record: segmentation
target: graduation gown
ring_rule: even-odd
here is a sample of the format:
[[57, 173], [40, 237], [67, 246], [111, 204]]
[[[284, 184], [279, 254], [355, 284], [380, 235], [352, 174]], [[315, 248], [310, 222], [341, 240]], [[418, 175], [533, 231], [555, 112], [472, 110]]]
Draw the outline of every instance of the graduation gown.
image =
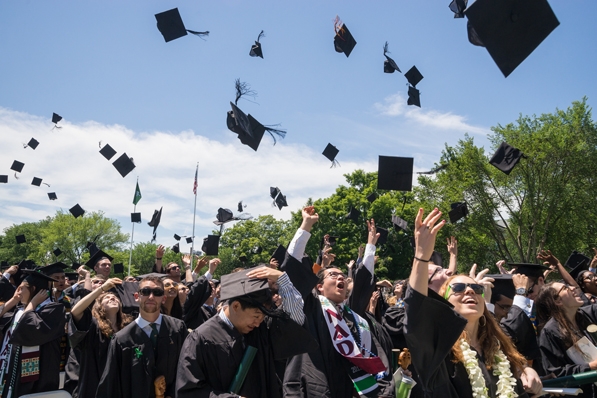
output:
[[508, 313], [500, 322], [500, 326], [502, 329], [515, 345], [517, 350], [528, 360], [532, 360], [534, 369], [541, 369], [541, 366], [537, 367], [534, 364], [540, 364], [542, 360], [535, 328], [530, 319], [522, 309], [513, 305]]
[[201, 276], [189, 286], [189, 291], [184, 306], [184, 315], [183, 320], [189, 329], [195, 329], [205, 322], [211, 317], [203, 308], [203, 304], [208, 300], [212, 292], [211, 286], [208, 280], [205, 276]]
[[155, 398], [154, 380], [159, 376], [165, 376], [166, 382], [166, 396], [175, 397], [175, 382], [177, 365], [181, 349], [188, 332], [186, 325], [178, 319], [163, 315], [157, 342], [157, 348], [155, 353], [149, 336], [133, 321], [115, 335], [110, 343], [105, 367], [95, 396], [99, 397], [122, 398]]
[[[472, 391], [467, 371], [462, 362], [453, 363], [451, 349], [458, 340], [467, 323], [465, 319], [453, 310], [450, 304], [445, 300], [422, 295], [408, 286], [405, 299], [406, 316], [404, 327], [406, 341], [411, 350], [412, 362], [418, 373], [420, 382], [427, 398], [473, 398]], [[489, 397], [496, 398], [498, 377], [486, 369], [483, 358], [477, 353], [478, 364], [486, 380]], [[529, 398], [518, 379], [515, 390], [520, 398]]]
[[[2, 397], [7, 397], [10, 376], [14, 370], [17, 376], [12, 396], [17, 397], [27, 394], [57, 390], [59, 386], [60, 358], [60, 340], [64, 333], [65, 327], [65, 310], [63, 304], [52, 302], [35, 311], [28, 311], [23, 314], [12, 333], [9, 343], [14, 346], [11, 354], [8, 373], [5, 377], [6, 383]], [[21, 367], [21, 362], [19, 358], [15, 358], [16, 346], [39, 346], [39, 380], [26, 383], [20, 383]], [[6, 325], [7, 329], [12, 326], [12, 321]]]

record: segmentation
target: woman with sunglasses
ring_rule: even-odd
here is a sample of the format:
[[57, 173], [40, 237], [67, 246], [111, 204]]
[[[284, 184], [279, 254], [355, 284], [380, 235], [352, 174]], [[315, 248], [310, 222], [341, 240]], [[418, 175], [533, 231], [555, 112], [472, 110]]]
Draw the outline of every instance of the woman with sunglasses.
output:
[[433, 251], [437, 234], [446, 222], [440, 220], [441, 212], [436, 208], [423, 220], [423, 209], [419, 209], [415, 222], [415, 257], [405, 299], [406, 318], [405, 327], [406, 342], [411, 349], [413, 363], [418, 373], [423, 389], [428, 397], [490, 397], [494, 398], [513, 397], [528, 397], [527, 392], [538, 395], [543, 387], [535, 371], [527, 367], [524, 357], [517, 352], [509, 338], [505, 335], [485, 305], [484, 287], [471, 277], [462, 275], [450, 276], [438, 292], [447, 302], [428, 293], [428, 264]]
[[[567, 353], [568, 349], [585, 336], [595, 345], [597, 342], [586, 330], [587, 326], [591, 324], [597, 324], [597, 305], [583, 305], [580, 288], [559, 282], [553, 282], [545, 285], [540, 292], [535, 302], [540, 331], [539, 344], [543, 359], [543, 365], [547, 373], [553, 373], [558, 377], [575, 374], [597, 369], [597, 359], [581, 364], [575, 363]], [[592, 384], [581, 386], [583, 393], [578, 397], [597, 397], [597, 388]]]

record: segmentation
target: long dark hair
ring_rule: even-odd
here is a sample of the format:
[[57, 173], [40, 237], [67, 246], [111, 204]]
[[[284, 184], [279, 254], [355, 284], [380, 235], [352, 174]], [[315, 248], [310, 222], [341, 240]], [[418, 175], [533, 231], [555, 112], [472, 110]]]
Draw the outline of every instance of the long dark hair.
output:
[[[558, 329], [562, 335], [562, 340], [566, 347], [572, 346], [580, 338], [575, 334], [573, 324], [565, 315], [561, 305], [557, 305], [558, 293], [553, 286], [554, 282], [550, 282], [542, 287], [535, 301], [537, 311], [538, 329], [540, 332], [551, 317], [557, 322]], [[585, 322], [582, 316], [577, 310], [575, 317], [578, 326], [582, 328]]]

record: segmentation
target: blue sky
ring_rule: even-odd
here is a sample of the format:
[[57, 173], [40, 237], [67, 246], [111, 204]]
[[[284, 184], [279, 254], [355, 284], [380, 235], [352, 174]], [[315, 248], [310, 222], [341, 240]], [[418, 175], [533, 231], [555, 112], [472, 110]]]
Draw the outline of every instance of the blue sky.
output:
[[[139, 205], [145, 223], [136, 229], [136, 240], [149, 240], [152, 231], [146, 224], [154, 209], [165, 206], [157, 240], [173, 245], [172, 233], [191, 234], [193, 205], [192, 182], [196, 163], [200, 161], [197, 237], [208, 234], [219, 206], [233, 208], [243, 198], [251, 215], [272, 214], [285, 219], [309, 197], [327, 197], [343, 180], [342, 174], [360, 168], [375, 172], [378, 155], [414, 156], [417, 171], [433, 167], [446, 143], [453, 145], [467, 132], [488, 149], [486, 135], [492, 126], [515, 121], [519, 114], [528, 115], [552, 112], [586, 96], [590, 106], [596, 102], [597, 85], [594, 73], [597, 55], [597, 2], [590, 0], [550, 1], [560, 25], [509, 77], [505, 79], [485, 49], [469, 44], [466, 33], [466, 19], [454, 19], [446, 1], [309, 1], [297, 2], [275, 1], [127, 1], [8, 1], [0, 3], [0, 129], [0, 174], [8, 174], [13, 159], [25, 162], [22, 178], [1, 186], [0, 228], [24, 221], [33, 221], [80, 203], [87, 210], [101, 210], [120, 221], [125, 232], [130, 229], [129, 215], [137, 175], [144, 195]], [[240, 100], [239, 107], [265, 124], [279, 124], [289, 132], [276, 146], [265, 136], [258, 153], [242, 145], [225, 124], [236, 77], [248, 83], [259, 95], [250, 101]], [[383, 74], [383, 45], [385, 41], [403, 73], [415, 64], [424, 76], [419, 86], [423, 108], [406, 107], [406, 81], [402, 74]], [[190, 35], [165, 44], [153, 15], [177, 6], [188, 29], [212, 32], [205, 41]], [[124, 179], [97, 153], [99, 140], [134, 158], [137, 168]], [[349, 59], [333, 50], [333, 19], [337, 14], [346, 24], [358, 42]], [[279, 186], [291, 206], [281, 211], [270, 207], [269, 186]], [[333, 170], [320, 153], [329, 141], [338, 147], [341, 167]], [[264, 59], [248, 57], [249, 49], [262, 29]], [[52, 111], [64, 116], [63, 129], [50, 131]], [[52, 190], [28, 185], [34, 175], [52, 183]], [[33, 135], [41, 143], [36, 151], [21, 148]], [[50, 203], [44, 193], [55, 190], [60, 200]]]

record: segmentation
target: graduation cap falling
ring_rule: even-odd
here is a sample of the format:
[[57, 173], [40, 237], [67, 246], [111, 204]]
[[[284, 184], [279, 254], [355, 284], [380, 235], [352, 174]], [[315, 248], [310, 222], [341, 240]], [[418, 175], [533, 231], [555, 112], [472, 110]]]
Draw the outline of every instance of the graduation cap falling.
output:
[[189, 236], [185, 238], [187, 239], [186, 240], [187, 244], [191, 244], [193, 241], [193, 237]]
[[383, 156], [379, 156], [378, 167], [378, 189], [404, 191], [412, 191], [413, 158]]
[[339, 151], [335, 146], [330, 143], [328, 143], [326, 147], [322, 153], [324, 156], [332, 162], [332, 164], [330, 168], [336, 167], [338, 165], [339, 167], [339, 162], [335, 159]]
[[570, 255], [564, 265], [570, 269], [572, 269], [569, 272], [572, 277], [576, 279], [581, 272], [585, 270], [588, 270], [591, 262], [591, 258], [581, 253], [580, 253], [575, 250]]
[[62, 126], [58, 126], [57, 122], [58, 123], [59, 122], [63, 119], [62, 116], [58, 115], [57, 113], [53, 113], [52, 119], [52, 123], [54, 123], [54, 128], [53, 126], [52, 130], [55, 128], [62, 128]]
[[141, 213], [131, 213], [131, 222], [136, 223], [141, 223]]
[[351, 206], [348, 213], [345, 217], [347, 219], [349, 219], [353, 221], [358, 224], [360, 223], [360, 218], [361, 212], [357, 209], [355, 207]]
[[39, 143], [35, 138], [31, 138], [28, 143], [23, 145], [24, 148], [30, 147], [34, 150], [38, 147]]
[[181, 240], [181, 236], [180, 236], [176, 234], [173, 235], [175, 236], [173, 236], [176, 241], [180, 241]]
[[85, 211], [79, 204], [77, 204], [68, 210], [75, 218], [77, 218], [84, 215]]
[[42, 179], [37, 177], [33, 177], [31, 184], [31, 185], [38, 186], [38, 187], [41, 186], [42, 180]]
[[123, 178], [127, 175], [136, 167], [133, 161], [133, 159], [128, 157], [126, 153], [123, 153], [114, 163], [113, 161], [113, 165]]
[[14, 175], [17, 180], [18, 178], [17, 173], [21, 173], [24, 166], [24, 163], [14, 160], [12, 165], [10, 169], [14, 171], [15, 171], [15, 173]]
[[416, 85], [423, 79], [422, 75], [416, 67], [415, 65], [404, 74], [409, 83], [408, 94], [409, 97], [407, 101], [407, 105], [414, 105], [420, 107], [420, 93], [418, 89], [416, 89]]
[[238, 212], [242, 212], [244, 209], [242, 201], [240, 201], [239, 203], [238, 201], [237, 210]]
[[440, 165], [429, 171], [421, 172], [417, 172], [417, 174], [422, 175], [422, 174], [426, 175], [430, 175], [435, 174], [440, 171], [446, 169], [448, 166], [447, 162], [446, 164]]
[[51, 192], [47, 194], [49, 195], [48, 196], [49, 200], [57, 200], [57, 196], [55, 192]]
[[407, 105], [412, 105], [416, 106], [420, 108], [421, 107], [420, 98], [420, 91], [414, 87], [410, 86], [408, 88], [408, 94]]
[[501, 171], [508, 175], [518, 163], [522, 157], [526, 157], [520, 150], [516, 148], [511, 146], [504, 142], [502, 142], [500, 146], [494, 154], [490, 160], [489, 163], [497, 168]]
[[370, 194], [365, 198], [371, 203], [373, 203], [378, 197], [377, 193], [376, 192], [374, 192]]
[[16, 236], [16, 242], [17, 244], [21, 244], [26, 243], [26, 238], [24, 234], [21, 234]]
[[208, 237], [204, 238], [203, 244], [201, 249], [205, 254], [210, 256], [213, 255], [218, 255], [218, 252], [220, 236], [218, 235], [208, 235]]
[[102, 147], [101, 146], [101, 141], [100, 144], [100, 149], [99, 153], [103, 155], [107, 160], [111, 160], [113, 156], [117, 153], [109, 144], [107, 144]]
[[57, 248], [52, 251], [52, 252], [56, 257], [60, 256], [63, 252], [62, 251], [60, 248]]
[[454, 13], [454, 18], [464, 18], [464, 12], [467, 6], [468, 0], [452, 0], [450, 4], [449, 5], [450, 10]]
[[557, 19], [547, 0], [477, 0], [464, 12], [478, 39], [487, 50], [506, 78], [519, 66], [560, 23]]
[[151, 227], [153, 227], [153, 232], [152, 243], [156, 241], [156, 236], [157, 238], [156, 232], [157, 228], [159, 225], [161, 219], [162, 211], [163, 207], [161, 207], [159, 211], [155, 210], [151, 220], [148, 224]]
[[270, 195], [273, 200], [273, 206], [277, 206], [281, 211], [282, 207], [287, 207], [288, 205], [286, 200], [286, 196], [283, 195], [278, 187], [270, 187]]
[[380, 245], [385, 244], [387, 241], [388, 235], [389, 233], [387, 229], [380, 227], [376, 227], [376, 233], [379, 233], [380, 235], [377, 241], [377, 244]]
[[388, 46], [388, 42], [386, 41], [384, 45], [384, 56], [386, 59], [384, 62], [384, 73], [393, 73], [397, 71], [401, 73], [401, 71], [394, 60], [388, 56], [387, 57], [387, 53], [389, 53]]
[[180, 249], [178, 241], [174, 246], [172, 246], [171, 250], [175, 253], [180, 253]]
[[234, 221], [234, 217], [232, 211], [228, 209], [220, 208], [219, 208], [216, 216], [217, 220], [220, 224], [223, 224], [232, 221]]
[[392, 223], [394, 227], [394, 229], [398, 232], [401, 230], [405, 232], [409, 232], [410, 230], [408, 226], [408, 222], [400, 217], [393, 215], [392, 218]]
[[202, 38], [209, 35], [209, 31], [201, 32], [186, 29], [177, 7], [170, 10], [155, 14], [158, 29], [164, 38], [165, 42], [171, 41], [187, 35], [187, 32]]
[[8, 183], [8, 175], [0, 175], [0, 183]]
[[344, 53], [348, 57], [357, 43], [345, 24], [341, 20], [337, 15], [334, 21], [334, 28], [335, 32], [334, 43], [335, 51], [339, 53]]
[[264, 31], [262, 29], [260, 33], [258, 36], [257, 41], [255, 41], [255, 43], [251, 48], [249, 55], [252, 57], [261, 57], [263, 60], [263, 55], [260, 41], [259, 40], [263, 37], [265, 37]]
[[245, 96], [256, 96], [256, 92], [245, 82], [241, 82], [240, 79], [236, 79], [235, 84], [236, 95], [234, 104], [230, 103], [232, 110], [227, 112], [227, 125], [228, 129], [238, 134], [239, 141], [244, 144], [257, 151], [264, 134], [267, 131], [272, 137], [274, 141], [274, 146], [276, 143], [276, 136], [284, 138], [287, 131], [268, 126], [263, 125], [250, 115], [245, 114], [237, 105], [239, 99]]
[[451, 209], [448, 214], [451, 223], [455, 223], [461, 219], [467, 216], [468, 216], [469, 213], [467, 205], [465, 202], [457, 202], [451, 204]]

